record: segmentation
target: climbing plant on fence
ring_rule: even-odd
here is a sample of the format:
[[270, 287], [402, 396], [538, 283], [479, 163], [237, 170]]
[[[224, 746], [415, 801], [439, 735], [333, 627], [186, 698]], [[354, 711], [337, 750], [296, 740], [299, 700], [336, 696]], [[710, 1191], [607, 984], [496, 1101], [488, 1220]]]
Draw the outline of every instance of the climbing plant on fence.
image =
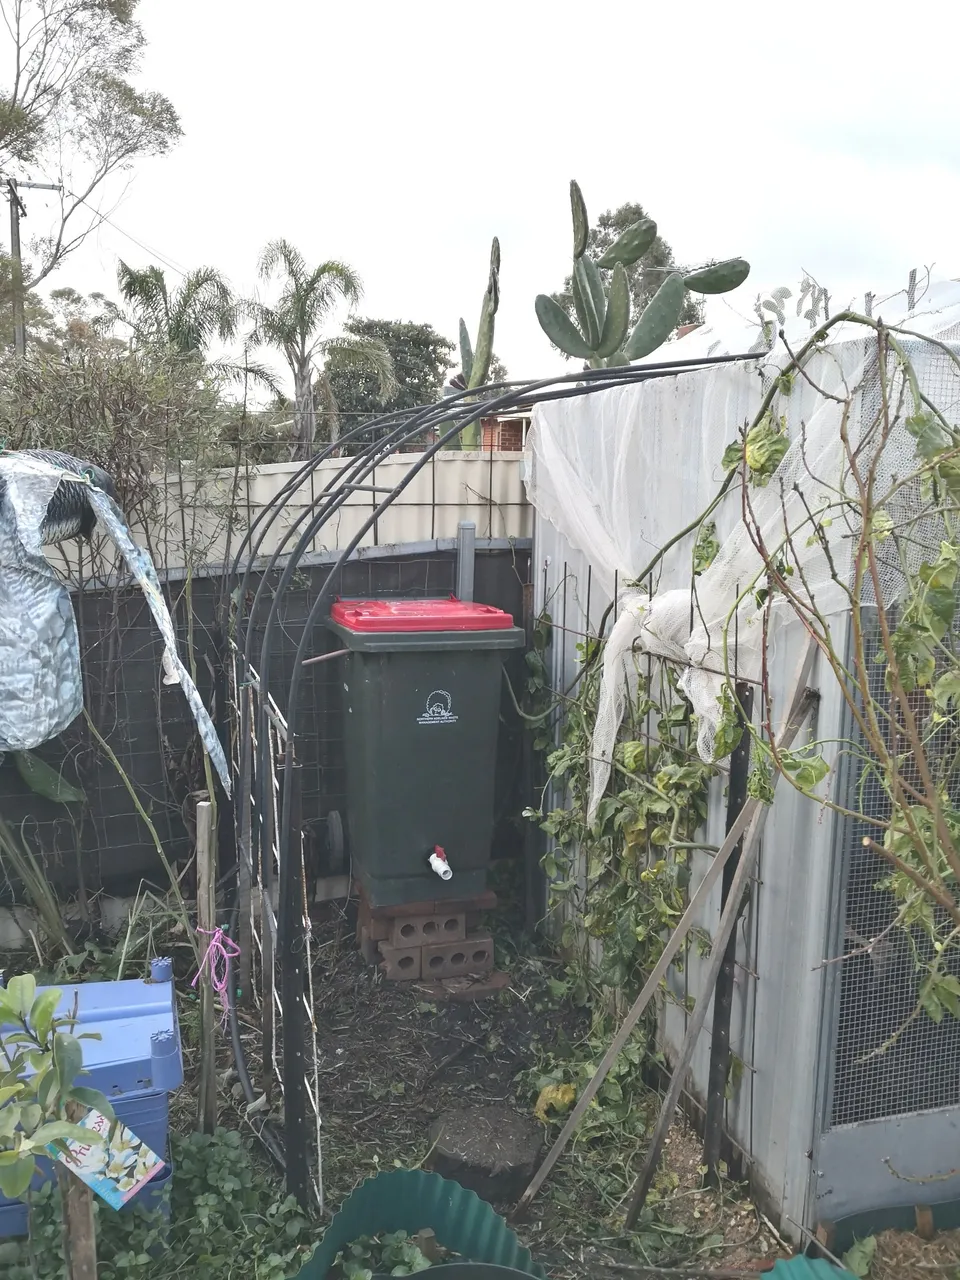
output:
[[[591, 747], [600, 673], [601, 641], [592, 640], [579, 646], [582, 665], [576, 696], [566, 702], [561, 745], [547, 755], [548, 785], [556, 803], [551, 809], [527, 810], [527, 817], [538, 822], [552, 842], [544, 860], [554, 907], [568, 905], [561, 940], [568, 954], [576, 957], [576, 978], [631, 993], [658, 957], [666, 935], [682, 914], [696, 832], [706, 818], [709, 783], [718, 769], [696, 757], [690, 705], [678, 690], [675, 671], [640, 659], [639, 697], [631, 709], [614, 757], [613, 781], [593, 820], [588, 819]], [[577, 876], [576, 865], [582, 857], [587, 874], [583, 886]], [[599, 961], [592, 963], [590, 942], [598, 943]]]
[[[651, 965], [683, 904], [689, 850], [704, 819], [709, 780], [748, 731], [753, 741], [749, 794], [770, 803], [775, 773], [816, 804], [862, 824], [864, 845], [877, 856], [877, 887], [890, 898], [890, 920], [878, 937], [859, 940], [872, 956], [893, 943], [905, 950], [917, 972], [917, 1005], [880, 1053], [917, 1018], [960, 1017], [960, 668], [957, 624], [960, 583], [960, 361], [951, 346], [924, 334], [845, 311], [820, 325], [801, 349], [767, 359], [760, 403], [749, 422], [731, 425], [729, 446], [716, 461], [723, 480], [701, 518], [683, 531], [690, 544], [688, 667], [656, 661], [656, 630], [644, 631], [646, 607], [637, 603], [637, 641], [625, 659], [625, 676], [636, 693], [612, 754], [610, 781], [589, 820], [602, 640], [588, 641], [576, 687], [563, 703], [563, 740], [547, 759], [551, 781], [562, 790], [556, 809], [530, 812], [552, 839], [546, 862], [556, 897], [575, 899], [585, 935], [599, 942], [603, 959], [589, 967], [594, 981], [631, 988]], [[820, 693], [834, 681], [854, 729], [844, 741], [807, 742], [786, 753], [776, 748], [770, 668], [773, 643], [787, 623], [799, 624], [820, 650]], [[720, 545], [713, 522], [720, 504], [736, 504], [736, 531]], [[736, 685], [750, 679], [757, 689], [755, 721], [743, 717]], [[852, 800], [837, 783], [844, 769], [860, 780]], [[648, 569], [652, 572], [680, 534], [661, 546]]]
[[[960, 427], [957, 420], [960, 360], [948, 344], [846, 312], [819, 332], [806, 355], [793, 360], [766, 415], [743, 435], [730, 459], [742, 485], [744, 521], [762, 568], [745, 590], [758, 598], [766, 638], [760, 676], [769, 693], [766, 657], [771, 629], [786, 616], [800, 621], [822, 654], [821, 681], [835, 681], [857, 733], [836, 746], [837, 765], [846, 757], [859, 781], [854, 806], [825, 780], [829, 770], [817, 746], [785, 759], [774, 747], [768, 718], [753, 728], [756, 793], [774, 770], [817, 802], [863, 824], [863, 845], [877, 856], [877, 886], [892, 897], [891, 919], [881, 935], [859, 941], [877, 959], [885, 946], [905, 946], [918, 973], [918, 1000], [913, 1012], [881, 1049], [888, 1048], [917, 1017], [960, 1017], [960, 981], [955, 972], [960, 935], [960, 659], [957, 628], [960, 557], [957, 516], [960, 493]], [[778, 471], [771, 478], [786, 512], [788, 485], [805, 495], [772, 537], [756, 517], [756, 477], [750, 470], [751, 440], [777, 420], [777, 400], [791, 395], [830, 327], [846, 320], [866, 336], [861, 380], [819, 395], [834, 397], [840, 461], [838, 481], [829, 486], [802, 450], [792, 480]], [[815, 581], [808, 571], [810, 547], [826, 560], [827, 574]], [[944, 408], [936, 403], [928, 384], [936, 380]], [[924, 376], [932, 358], [938, 368], [935, 380]]]

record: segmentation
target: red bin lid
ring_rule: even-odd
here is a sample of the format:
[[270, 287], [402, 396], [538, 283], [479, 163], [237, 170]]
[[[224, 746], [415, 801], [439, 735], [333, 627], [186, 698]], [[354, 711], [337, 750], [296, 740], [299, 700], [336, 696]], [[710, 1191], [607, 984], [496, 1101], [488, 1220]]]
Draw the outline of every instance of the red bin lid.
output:
[[352, 632], [410, 633], [415, 632], [463, 632], [501, 630], [514, 627], [512, 615], [492, 606], [460, 601], [452, 597], [446, 599], [397, 599], [336, 601], [331, 608], [331, 621]]

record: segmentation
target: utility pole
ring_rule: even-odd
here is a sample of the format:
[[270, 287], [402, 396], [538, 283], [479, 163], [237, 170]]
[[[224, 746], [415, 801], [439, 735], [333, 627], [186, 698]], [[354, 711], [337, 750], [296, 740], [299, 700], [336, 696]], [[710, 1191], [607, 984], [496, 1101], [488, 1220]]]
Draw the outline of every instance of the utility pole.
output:
[[7, 178], [8, 197], [10, 205], [10, 240], [12, 267], [14, 347], [17, 354], [22, 356], [26, 354], [26, 332], [24, 306], [23, 272], [20, 235], [20, 218], [26, 216], [26, 209], [19, 195], [19, 187], [62, 192], [62, 186], [58, 184], [46, 184], [27, 182], [18, 183], [15, 179]]
[[10, 211], [10, 239], [12, 270], [14, 347], [17, 354], [23, 356], [26, 351], [26, 338], [22, 263], [20, 237], [20, 218], [27, 215], [20, 197], [16, 180], [8, 178], [7, 183]]

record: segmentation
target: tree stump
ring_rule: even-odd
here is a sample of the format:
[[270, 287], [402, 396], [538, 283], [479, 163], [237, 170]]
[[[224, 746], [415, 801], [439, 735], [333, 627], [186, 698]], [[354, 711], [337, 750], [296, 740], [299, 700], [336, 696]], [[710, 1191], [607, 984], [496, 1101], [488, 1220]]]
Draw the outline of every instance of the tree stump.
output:
[[521, 1194], [535, 1171], [543, 1145], [544, 1131], [539, 1123], [504, 1106], [487, 1105], [452, 1109], [440, 1115], [429, 1130], [432, 1148], [427, 1167], [443, 1177], [452, 1179], [490, 1203], [512, 1202]]

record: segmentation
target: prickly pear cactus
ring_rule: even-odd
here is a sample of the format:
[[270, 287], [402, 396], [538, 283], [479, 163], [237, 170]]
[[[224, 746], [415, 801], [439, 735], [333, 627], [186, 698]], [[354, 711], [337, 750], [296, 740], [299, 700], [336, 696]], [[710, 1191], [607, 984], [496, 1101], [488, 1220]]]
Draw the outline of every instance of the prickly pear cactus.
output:
[[[657, 236], [657, 223], [645, 217], [626, 229], [596, 262], [588, 255], [589, 223], [584, 198], [576, 181], [571, 181], [570, 192], [573, 229], [573, 260], [572, 291], [576, 321], [549, 295], [539, 294], [534, 305], [541, 328], [553, 344], [570, 357], [585, 360], [592, 368], [622, 366], [650, 354], [667, 341], [677, 326], [688, 291], [706, 295], [725, 293], [739, 286], [749, 276], [750, 264], [738, 258], [710, 264], [689, 274], [670, 272], [632, 327], [628, 270], [648, 252]], [[461, 344], [465, 332], [461, 322]]]

